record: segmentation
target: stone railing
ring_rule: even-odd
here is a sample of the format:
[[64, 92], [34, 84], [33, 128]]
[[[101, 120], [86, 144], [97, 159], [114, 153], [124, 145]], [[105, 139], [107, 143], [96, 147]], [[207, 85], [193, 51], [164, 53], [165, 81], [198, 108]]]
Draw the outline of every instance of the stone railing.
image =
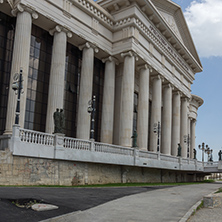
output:
[[23, 142], [43, 145], [53, 146], [54, 144], [54, 135], [49, 134], [35, 131], [24, 129], [19, 128], [19, 137], [22, 143]]
[[115, 145], [107, 144], [96, 142], [95, 143], [95, 152], [98, 152], [109, 153], [123, 155], [133, 156], [134, 154], [134, 149], [132, 148], [128, 148], [120, 146]]
[[65, 137], [64, 140], [64, 142], [63, 147], [66, 148], [74, 149], [83, 150], [91, 150], [91, 143], [93, 143], [87, 140], [76, 139], [74, 138]]
[[202, 173], [204, 168], [202, 163], [196, 160], [192, 160], [146, 151], [140, 150], [137, 148], [132, 148], [96, 142], [92, 141], [66, 137], [62, 134], [50, 134], [23, 129], [18, 126], [13, 126], [13, 133], [11, 139], [11, 150], [13, 155], [34, 157], [56, 159], [74, 161], [90, 162], [122, 165], [135, 166], [140, 166], [161, 169], [201, 171]]

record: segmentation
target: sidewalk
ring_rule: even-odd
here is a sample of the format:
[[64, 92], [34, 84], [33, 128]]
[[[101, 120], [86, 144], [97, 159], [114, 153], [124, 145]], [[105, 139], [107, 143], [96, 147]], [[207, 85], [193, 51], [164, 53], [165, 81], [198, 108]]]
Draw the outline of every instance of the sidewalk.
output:
[[[112, 201], [106, 203], [90, 209], [83, 211], [76, 212], [58, 217], [49, 219], [43, 221], [46, 222], [93, 222], [179, 222], [177, 221], [183, 222], [187, 221], [192, 212], [191, 207], [195, 205], [199, 201], [206, 195], [215, 191], [219, 188], [222, 187], [222, 183], [213, 183], [209, 184], [202, 184], [183, 186], [172, 187], [163, 189], [146, 192], [125, 197]], [[205, 219], [200, 221], [211, 221], [207, 214], [205, 215]], [[222, 222], [222, 211], [221, 214], [221, 220]], [[218, 220], [211, 220], [216, 221]]]

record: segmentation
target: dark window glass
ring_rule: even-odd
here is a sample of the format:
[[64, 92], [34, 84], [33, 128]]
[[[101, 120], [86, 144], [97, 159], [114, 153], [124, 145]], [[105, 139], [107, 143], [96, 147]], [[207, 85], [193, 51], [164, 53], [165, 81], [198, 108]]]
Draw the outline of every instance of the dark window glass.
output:
[[93, 95], [97, 96], [96, 97], [96, 104], [95, 123], [95, 141], [101, 142], [100, 141], [100, 137], [102, 112], [102, 107], [103, 93], [104, 75], [104, 63], [96, 58], [95, 57], [94, 64], [94, 69], [93, 88]]
[[[51, 57], [52, 51], [53, 38], [48, 33], [48, 32], [34, 25], [32, 27], [31, 42], [30, 55], [29, 70], [28, 79], [27, 96], [26, 105], [25, 124], [25, 128], [33, 130], [45, 132], [46, 117], [48, 97], [49, 78], [50, 72]], [[48, 60], [45, 59], [48, 58]]]
[[80, 73], [80, 69], [82, 54], [80, 50], [74, 46], [68, 43], [67, 45], [66, 62], [65, 75], [64, 100], [64, 104], [65, 126], [65, 135], [69, 137], [76, 137], [77, 118], [78, 102], [79, 93]]
[[137, 121], [138, 111], [137, 113], [138, 109], [138, 93], [135, 92], [134, 95], [134, 107], [133, 122], [133, 130], [132, 134], [133, 136], [133, 132], [136, 131], [137, 131]]
[[12, 56], [14, 37], [15, 18], [12, 18], [8, 16], [1, 12], [0, 13], [0, 135], [3, 134], [3, 133], [5, 129], [5, 125], [7, 109], [8, 96], [9, 88], [11, 66]]

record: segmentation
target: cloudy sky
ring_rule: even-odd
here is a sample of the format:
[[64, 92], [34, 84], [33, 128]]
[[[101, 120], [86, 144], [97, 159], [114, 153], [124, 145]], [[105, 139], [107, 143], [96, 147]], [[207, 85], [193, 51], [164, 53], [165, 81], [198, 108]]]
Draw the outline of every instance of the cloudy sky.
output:
[[[181, 6], [183, 11], [197, 50], [198, 51], [203, 68], [203, 73], [196, 73], [196, 79], [192, 87], [192, 93], [204, 98], [204, 105], [199, 109], [196, 130], [196, 150], [198, 145], [204, 142], [210, 146], [214, 151], [213, 157], [216, 162], [218, 159], [218, 153], [219, 149], [222, 149], [222, 80], [222, 6], [222, 0], [172, 0]], [[201, 151], [198, 149], [198, 159], [201, 160]]]

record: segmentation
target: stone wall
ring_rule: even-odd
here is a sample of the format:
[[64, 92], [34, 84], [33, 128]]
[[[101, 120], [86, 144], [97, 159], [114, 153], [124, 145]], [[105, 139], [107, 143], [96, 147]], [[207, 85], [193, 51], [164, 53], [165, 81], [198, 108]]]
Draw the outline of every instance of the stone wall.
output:
[[0, 185], [66, 185], [99, 184], [111, 183], [142, 182], [146, 183], [161, 182], [183, 182], [187, 181], [187, 175], [178, 171], [172, 171], [139, 167], [126, 166], [103, 164], [89, 163], [69, 161], [52, 160], [40, 158], [30, 158], [17, 156], [13, 156], [8, 149], [4, 151], [0, 151]]

